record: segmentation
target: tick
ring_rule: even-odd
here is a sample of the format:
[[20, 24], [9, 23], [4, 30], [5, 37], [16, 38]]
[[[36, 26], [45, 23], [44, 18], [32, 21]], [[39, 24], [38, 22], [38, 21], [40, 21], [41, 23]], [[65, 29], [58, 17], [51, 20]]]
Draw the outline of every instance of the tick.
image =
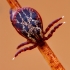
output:
[[37, 47], [38, 46], [43, 47], [44, 46], [46, 42], [45, 41], [49, 39], [50, 39], [50, 38], [56, 30], [57, 29], [63, 24], [66, 22], [64, 22], [60, 23], [55, 26], [50, 32], [47, 36], [47, 38], [45, 35], [50, 29], [52, 26], [63, 18], [65, 17], [63, 16], [61, 17], [56, 19], [49, 24], [45, 30], [44, 32], [43, 27], [43, 23], [42, 19], [40, 15], [35, 9], [28, 7], [21, 8], [21, 7], [16, 0], [15, 0], [14, 4], [13, 2], [14, 0], [11, 1], [9, 0], [8, 1], [11, 6], [10, 13], [10, 19], [13, 26], [19, 34], [27, 39], [27, 41], [22, 43], [19, 45], [18, 45], [17, 49], [18, 49], [25, 45], [32, 43], [33, 45], [28, 47], [24, 47], [24, 48], [19, 50], [15, 55], [13, 59], [18, 56], [19, 53], [29, 50], [31, 50]]

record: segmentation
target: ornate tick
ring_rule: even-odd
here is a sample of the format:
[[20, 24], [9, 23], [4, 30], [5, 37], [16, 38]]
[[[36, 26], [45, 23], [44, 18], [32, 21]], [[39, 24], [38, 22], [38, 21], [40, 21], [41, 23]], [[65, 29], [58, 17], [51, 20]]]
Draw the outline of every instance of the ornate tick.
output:
[[52, 29], [50, 33], [49, 33], [47, 37], [45, 37], [45, 35], [55, 23], [62, 19], [64, 16], [61, 17], [57, 19], [50, 23], [46, 29], [45, 30], [44, 32], [43, 28], [43, 24], [42, 19], [39, 13], [34, 9], [29, 7], [24, 7], [26, 8], [19, 8], [16, 10], [10, 9], [10, 19], [12, 23], [13, 26], [19, 34], [27, 39], [27, 42], [22, 43], [16, 48], [18, 49], [23, 46], [28, 44], [31, 43], [34, 45], [32, 46], [26, 47], [18, 51], [15, 55], [15, 57], [20, 53], [27, 50], [31, 50], [38, 46], [42, 47], [45, 43], [45, 40], [48, 40], [53, 34], [58, 27], [59, 29], [59, 25], [60, 26], [64, 23], [66, 22], [60, 23]]

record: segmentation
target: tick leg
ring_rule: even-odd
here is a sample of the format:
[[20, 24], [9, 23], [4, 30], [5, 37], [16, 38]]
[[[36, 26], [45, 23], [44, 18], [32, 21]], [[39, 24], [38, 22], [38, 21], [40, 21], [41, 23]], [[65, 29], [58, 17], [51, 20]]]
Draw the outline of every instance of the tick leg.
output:
[[53, 34], [56, 30], [57, 29], [63, 24], [66, 22], [62, 22], [64, 23], [59, 23], [58, 25], [54, 27], [48, 35], [48, 36], [43, 39], [47, 40], [51, 37], [52, 37]]
[[32, 42], [27, 41], [27, 42], [22, 43], [19, 45], [18, 45], [17, 49], [18, 49], [23, 46], [28, 44]]
[[46, 34], [54, 24], [63, 18], [65, 17], [63, 16], [59, 18], [50, 23], [46, 29], [45, 30], [44, 34]]
[[25, 51], [34, 49], [37, 45], [38, 44], [34, 44], [33, 46], [26, 47], [22, 49], [21, 49], [16, 53], [14, 58], [13, 59], [19, 55], [17, 54], [21, 54], [20, 53]]

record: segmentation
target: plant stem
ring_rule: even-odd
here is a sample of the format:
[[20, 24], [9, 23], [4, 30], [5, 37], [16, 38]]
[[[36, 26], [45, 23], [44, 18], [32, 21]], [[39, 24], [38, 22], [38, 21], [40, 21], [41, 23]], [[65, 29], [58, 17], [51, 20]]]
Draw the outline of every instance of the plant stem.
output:
[[42, 47], [38, 46], [38, 48], [41, 53], [45, 59], [49, 64], [52, 70], [66, 70], [64, 68], [55, 55], [46, 42], [45, 41], [45, 45]]
[[21, 8], [21, 6], [17, 0], [7, 0], [7, 1], [12, 9], [14, 10], [18, 10], [16, 9]]

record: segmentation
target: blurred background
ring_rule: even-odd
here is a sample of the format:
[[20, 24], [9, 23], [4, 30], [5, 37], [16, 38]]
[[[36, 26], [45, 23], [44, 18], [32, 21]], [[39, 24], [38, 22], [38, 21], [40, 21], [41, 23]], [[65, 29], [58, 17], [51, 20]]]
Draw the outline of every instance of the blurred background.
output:
[[[40, 53], [37, 48], [34, 49], [30, 51], [25, 51], [27, 52], [21, 53], [13, 62], [12, 59], [14, 55], [18, 50], [16, 50], [16, 47], [21, 43], [26, 41], [26, 39], [20, 36], [16, 31], [11, 24], [9, 17], [9, 11], [10, 7], [7, 2], [6, 0], [2, 0], [1, 2], [0, 0], [0, 70], [51, 70], [49, 66], [43, 57]], [[51, 22], [57, 18], [62, 17], [60, 16], [65, 16], [65, 18], [58, 22], [64, 22], [65, 20], [66, 24], [63, 25], [58, 29], [57, 30], [53, 35], [48, 41], [46, 41], [55, 54], [58, 58], [59, 60], [65, 68], [66, 70], [70, 70], [70, 0], [18, 0], [22, 7], [31, 7], [35, 9], [40, 13], [41, 17], [42, 17], [44, 30], [45, 30], [45, 29], [48, 25]], [[46, 35], [47, 37], [47, 34]]]

